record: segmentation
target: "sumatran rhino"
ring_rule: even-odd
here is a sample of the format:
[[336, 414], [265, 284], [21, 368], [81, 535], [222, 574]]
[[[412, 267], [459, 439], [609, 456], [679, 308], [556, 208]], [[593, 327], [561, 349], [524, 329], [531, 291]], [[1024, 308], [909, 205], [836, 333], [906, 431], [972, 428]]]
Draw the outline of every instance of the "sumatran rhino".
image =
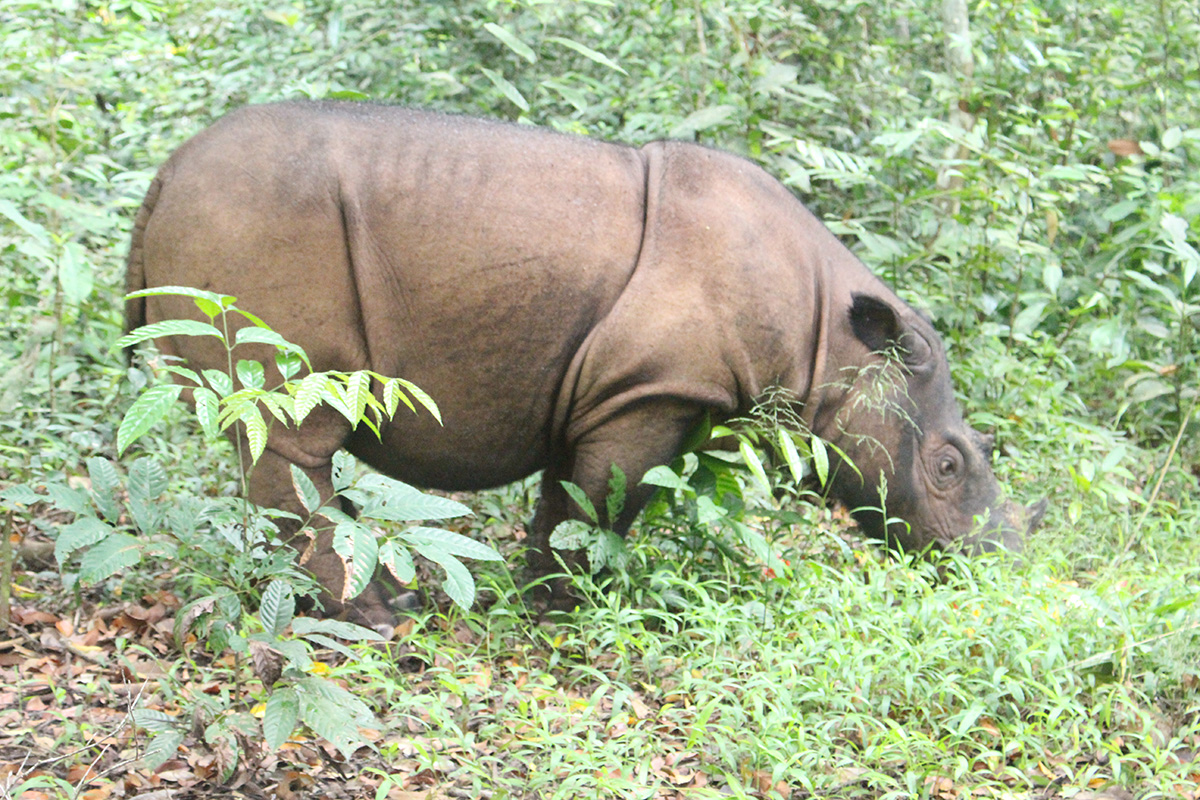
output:
[[[700, 419], [744, 415], [773, 386], [789, 390], [803, 424], [853, 460], [836, 471], [831, 492], [849, 506], [866, 533], [906, 548], [1020, 549], [1023, 511], [1004, 501], [990, 465], [990, 438], [967, 427], [956, 405], [942, 343], [930, 324], [881, 283], [781, 184], [747, 160], [688, 143], [661, 140], [638, 149], [504, 123], [371, 104], [308, 102], [254, 106], [235, 111], [182, 146], [158, 172], [135, 222], [126, 289], [180, 284], [227, 293], [307, 351], [316, 370], [370, 370], [412, 380], [437, 400], [445, 426], [424, 415], [397, 417], [381, 434], [351, 430], [339, 413], [320, 408], [298, 430], [276, 427], [249, 484], [254, 503], [299, 511], [288, 467], [300, 466], [326, 497], [331, 494], [331, 457], [342, 447], [381, 472], [425, 488], [472, 490], [503, 485], [544, 469], [541, 497], [529, 532], [530, 566], [538, 573], [555, 565], [548, 538], [557, 524], [577, 512], [559, 482], [574, 481], [602, 508], [611, 465], [620, 466], [632, 487], [615, 529], [624, 533], [652, 491], [638, 482], [647, 469], [673, 460]], [[208, 336], [159, 341], [160, 348], [198, 367], [224, 368], [225, 352]], [[197, 314], [187, 299], [154, 297], [127, 303], [126, 326]], [[344, 573], [327, 541], [307, 565], [336, 597]], [[360, 601], [357, 613], [368, 618], [381, 614], [378, 592]]]

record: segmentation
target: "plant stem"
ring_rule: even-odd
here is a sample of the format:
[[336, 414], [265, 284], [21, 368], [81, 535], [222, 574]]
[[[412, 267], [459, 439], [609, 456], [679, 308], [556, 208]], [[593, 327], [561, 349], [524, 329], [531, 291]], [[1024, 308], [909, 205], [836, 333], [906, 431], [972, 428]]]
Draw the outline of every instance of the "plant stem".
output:
[[1156, 500], [1166, 475], [1177, 451], [1183, 435], [1200, 400], [1200, 394], [1193, 401], [1186, 415], [1182, 417], [1179, 428], [1160, 471], [1156, 482], [1136, 526], [1132, 531], [1122, 551], [1122, 555], [1128, 553], [1139, 537], [1139, 533]]

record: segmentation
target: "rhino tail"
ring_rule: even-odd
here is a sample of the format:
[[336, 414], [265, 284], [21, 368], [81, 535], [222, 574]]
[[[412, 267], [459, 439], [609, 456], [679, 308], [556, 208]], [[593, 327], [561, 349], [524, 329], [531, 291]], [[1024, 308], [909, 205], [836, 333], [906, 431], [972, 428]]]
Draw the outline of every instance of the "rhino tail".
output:
[[[146, 282], [144, 264], [144, 234], [162, 187], [162, 177], [157, 174], [151, 183], [141, 206], [135, 218], [127, 261], [125, 292], [127, 294], [146, 288]], [[128, 333], [146, 323], [145, 310], [145, 297], [125, 300], [124, 313], [124, 332]], [[132, 358], [132, 348], [128, 346], [125, 350], [126, 361]]]

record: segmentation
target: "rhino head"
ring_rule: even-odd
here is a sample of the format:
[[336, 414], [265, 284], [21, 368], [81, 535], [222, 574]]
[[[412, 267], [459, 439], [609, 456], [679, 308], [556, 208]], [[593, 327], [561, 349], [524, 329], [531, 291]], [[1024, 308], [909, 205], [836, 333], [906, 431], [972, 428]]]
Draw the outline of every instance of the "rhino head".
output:
[[905, 551], [958, 550], [974, 554], [1002, 549], [1018, 554], [1023, 548], [1025, 535], [1037, 525], [1042, 509], [1026, 510], [1004, 498], [991, 466], [993, 437], [969, 428], [956, 404], [943, 345], [930, 323], [889, 292], [882, 295], [854, 293], [842, 323], [848, 326], [847, 335], [838, 337], [841, 353], [830, 359], [842, 375], [832, 382], [834, 402], [824, 401], [824, 412], [816, 417], [814, 431], [840, 450], [832, 480], [832, 494], [848, 505], [863, 532]]

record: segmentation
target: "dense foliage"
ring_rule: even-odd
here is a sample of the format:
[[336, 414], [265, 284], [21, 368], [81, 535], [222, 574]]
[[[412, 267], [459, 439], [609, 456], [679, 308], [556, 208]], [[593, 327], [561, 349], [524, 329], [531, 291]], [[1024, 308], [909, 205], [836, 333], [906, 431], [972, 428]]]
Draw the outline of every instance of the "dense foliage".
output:
[[[762, 526], [791, 564], [762, 563], [660, 507], [659, 535], [638, 539], [615, 589], [552, 630], [531, 624], [508, 576], [484, 571], [491, 611], [418, 614], [405, 659], [362, 662], [378, 691], [358, 690], [384, 722], [411, 736], [383, 747], [382, 792], [410, 772], [507, 796], [668, 796], [672, 786], [739, 795], [946, 796], [969, 786], [981, 795], [1095, 788], [1110, 781], [1171, 796], [1197, 797], [1200, 651], [1200, 275], [1200, 6], [1190, 0], [978, 3], [971, 6], [973, 71], [950, 70], [939, 4], [748, 0], [351, 2], [1, 0], [0, 5], [0, 302], [0, 484], [86, 481], [98, 458], [115, 459], [120, 416], [150, 378], [109, 349], [119, 335], [123, 263], [133, 213], [156, 166], [188, 136], [238, 105], [290, 97], [355, 97], [486, 115], [638, 144], [669, 135], [744, 153], [792, 187], [867, 263], [932, 318], [946, 339], [960, 395], [974, 425], [998, 434], [1001, 478], [1024, 501], [1050, 495], [1050, 512], [1027, 565], [955, 565], [942, 582], [831, 531], [828, 509], [781, 512]], [[198, 497], [236, 492], [232, 456], [182, 424], [158, 431], [140, 446], [167, 466], [172, 492]], [[511, 552], [513, 526], [528, 514], [520, 492], [478, 499], [485, 534]], [[132, 571], [107, 581], [92, 601], [147, 592], [161, 576]], [[171, 588], [186, 597], [211, 590], [212, 567], [179, 571]], [[196, 709], [182, 695], [147, 698], [161, 709]], [[65, 524], [61, 516], [31, 514], [51, 538]], [[237, 692], [203, 714], [241, 713]], [[670, 753], [680, 759], [640, 773], [633, 764]], [[239, 746], [232, 722], [207, 740]], [[10, 503], [9, 524], [23, 525], [29, 506]], [[16, 602], [47, 606], [70, 599], [41, 595]]]

